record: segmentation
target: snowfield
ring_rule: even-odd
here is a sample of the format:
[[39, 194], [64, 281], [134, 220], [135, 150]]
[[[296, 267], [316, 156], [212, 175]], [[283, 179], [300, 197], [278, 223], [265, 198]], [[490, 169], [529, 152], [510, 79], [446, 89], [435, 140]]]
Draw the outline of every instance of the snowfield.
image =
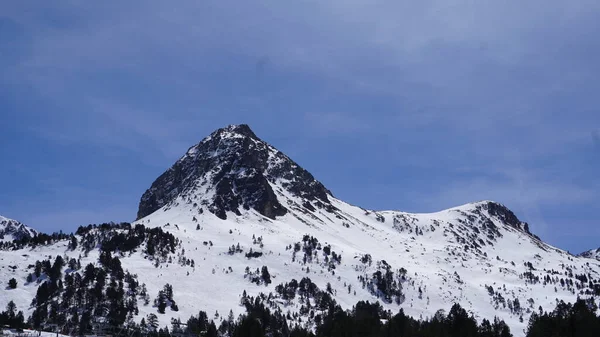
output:
[[[341, 220], [322, 210], [311, 215], [293, 213], [274, 221], [250, 211], [240, 216], [231, 215], [223, 221], [207, 211], [200, 215], [194, 207], [180, 200], [137, 222], [149, 226], [159, 226], [179, 238], [186, 257], [195, 261], [194, 268], [174, 263], [161, 264], [158, 268], [140, 252], [122, 258], [123, 268], [138, 276], [140, 282], [145, 282], [152, 299], [166, 283], [172, 284], [179, 311], [175, 312], [168, 309], [164, 315], [158, 314], [161, 326], [170, 324], [171, 317], [185, 319], [201, 310], [225, 318], [231, 309], [235, 316], [245, 311], [239, 304], [244, 289], [250, 296], [272, 292], [277, 284], [308, 277], [323, 290], [329, 282], [334, 291], [336, 302], [349, 309], [359, 300], [377, 301], [377, 297], [361, 285], [357, 278], [375, 271], [376, 260], [384, 260], [395, 269], [407, 269], [407, 281], [403, 283], [404, 300], [402, 304], [382, 303], [395, 313], [401, 307], [412, 317], [431, 317], [439, 309], [449, 310], [453, 303], [459, 303], [479, 319], [498, 316], [506, 320], [515, 336], [522, 336], [531, 310], [537, 311], [539, 306], [552, 311], [558, 299], [573, 302], [578, 295], [559, 285], [528, 284], [521, 275], [530, 269], [523, 264], [531, 262], [537, 273], [544, 276], [543, 269], [563, 272], [569, 268], [575, 273], [586, 273], [598, 278], [600, 263], [595, 260], [575, 257], [562, 250], [544, 244], [525, 232], [506, 226], [497, 219], [490, 217], [501, 235], [493, 244], [480, 247], [482, 254], [464, 250], [465, 243], [459, 241], [473, 230], [464, 224], [472, 211], [487, 202], [471, 204], [431, 214], [412, 214], [392, 211], [378, 212], [366, 211], [333, 198], [332, 204], [340, 210]], [[82, 252], [67, 250], [67, 241], [31, 250], [3, 251], [1, 257], [0, 281], [5, 284], [14, 276], [19, 282], [17, 289], [5, 290], [0, 302], [3, 307], [12, 299], [19, 309], [31, 313], [30, 304], [38, 285], [24, 282], [31, 269], [27, 267], [48, 256], [63, 255], [77, 258]], [[301, 240], [307, 234], [316, 238], [321, 243], [331, 245], [331, 250], [343, 256], [333, 275], [322, 260], [304, 264], [301, 257], [292, 262], [293, 249], [285, 249]], [[485, 285], [493, 287], [507, 300], [517, 299], [524, 309], [522, 314], [514, 314], [502, 305], [496, 306]], [[267, 265], [273, 281], [270, 285], [255, 285], [244, 276], [246, 267], [253, 271]], [[228, 248], [239, 243], [244, 252], [260, 251], [264, 254], [257, 258], [246, 258], [244, 254], [228, 255]], [[145, 306], [140, 302], [139, 319], [157, 311], [152, 305]], [[98, 250], [81, 259], [81, 264], [97, 263]], [[300, 308], [297, 303], [285, 303], [280, 304], [292, 313]], [[374, 261], [370, 267], [359, 260], [368, 253]], [[275, 186], [281, 197], [295, 201]], [[463, 230], [464, 236], [451, 234], [452, 226], [457, 233]], [[262, 237], [262, 249], [253, 238]]]

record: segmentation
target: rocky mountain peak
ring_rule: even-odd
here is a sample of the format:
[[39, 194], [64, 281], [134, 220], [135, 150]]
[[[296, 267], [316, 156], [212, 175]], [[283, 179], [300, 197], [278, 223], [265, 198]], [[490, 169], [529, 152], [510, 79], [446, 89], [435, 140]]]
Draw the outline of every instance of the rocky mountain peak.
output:
[[230, 125], [224, 128], [219, 129], [214, 133], [221, 134], [234, 134], [258, 140], [258, 138], [256, 135], [247, 124], [236, 124], [234, 125]]
[[16, 239], [18, 240], [26, 237], [30, 238], [36, 235], [37, 231], [34, 230], [23, 224], [18, 221], [0, 216], [0, 241], [11, 241]]
[[328, 204], [330, 192], [308, 172], [284, 154], [257, 137], [248, 125], [240, 124], [218, 129], [199, 143], [189, 148], [185, 155], [178, 160], [173, 166], [157, 178], [141, 199], [137, 215], [138, 219], [148, 215], [179, 198], [195, 205], [202, 211], [206, 209], [222, 219], [227, 218], [227, 211], [240, 215], [241, 211], [253, 209], [271, 219], [287, 214], [288, 209], [279, 199], [273, 188], [279, 188], [290, 195], [300, 199], [301, 207], [314, 210], [313, 204], [318, 206]]
[[598, 249], [593, 249], [582, 253], [578, 255], [578, 256], [586, 258], [596, 259], [600, 261], [600, 248], [596, 248]]
[[529, 229], [529, 225], [525, 222], [521, 222], [513, 212], [508, 208], [504, 205], [500, 203], [488, 200], [479, 203], [479, 207], [487, 211], [490, 216], [496, 217], [502, 221], [505, 224], [516, 229], [521, 230], [527, 233], [527, 234], [531, 234]]

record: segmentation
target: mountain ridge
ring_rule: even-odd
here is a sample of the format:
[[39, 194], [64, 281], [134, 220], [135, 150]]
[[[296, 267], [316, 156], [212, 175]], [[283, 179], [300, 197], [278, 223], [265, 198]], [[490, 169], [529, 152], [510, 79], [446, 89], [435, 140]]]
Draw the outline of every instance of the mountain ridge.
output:
[[593, 259], [600, 260], [600, 248], [596, 248], [598, 249], [594, 249], [583, 252], [577, 255], [579, 256]]
[[[529, 316], [541, 308], [553, 311], [557, 300], [573, 301], [578, 297], [600, 297], [600, 261], [574, 256], [541, 240], [506, 206], [490, 200], [479, 201], [431, 213], [411, 213], [391, 210], [377, 211], [351, 205], [337, 198], [307, 171], [272, 146], [262, 141], [246, 126], [230, 126], [216, 131], [191, 148], [170, 168], [157, 178], [141, 198], [137, 220], [132, 223], [82, 226], [73, 234], [4, 245], [0, 283], [16, 277], [20, 285], [0, 300], [1, 307], [11, 298], [30, 315], [37, 309], [31, 303], [47, 276], [30, 277], [37, 261], [57, 254], [70, 261], [69, 275], [85, 274], [86, 265], [107, 268], [109, 273], [123, 268], [117, 275], [129, 273], [147, 290], [144, 295], [135, 292], [128, 300], [135, 309], [132, 320], [138, 321], [158, 312], [166, 288], [177, 308], [159, 313], [158, 320], [163, 325], [205, 310], [215, 311], [220, 320], [231, 309], [233, 316], [243, 313], [245, 298], [263, 298], [272, 310], [289, 314], [290, 322], [312, 328], [324, 312], [323, 298], [329, 296], [347, 310], [359, 301], [379, 301], [385, 310], [396, 312], [401, 308], [412, 317], [433, 317], [439, 309], [448, 310], [455, 303], [460, 303], [479, 320], [496, 316], [506, 320], [515, 336], [523, 336]], [[310, 296], [290, 288], [298, 284], [323, 291]], [[157, 295], [155, 305], [150, 304], [148, 297]]]
[[21, 239], [25, 237], [30, 238], [38, 234], [37, 230], [27, 226], [19, 221], [7, 218], [1, 215], [0, 216], [0, 241], [8, 241], [17, 240]]
[[[235, 124], [216, 130], [197, 144], [189, 148], [184, 155], [177, 160], [175, 164], [161, 175], [144, 194], [141, 199], [137, 218], [138, 220], [144, 216], [150, 214], [149, 209], [154, 211], [167, 204], [177, 197], [177, 194], [191, 188], [190, 182], [177, 181], [177, 171], [182, 170], [176, 165], [183, 165], [191, 159], [196, 159], [193, 164], [199, 165], [196, 158], [203, 151], [212, 151], [215, 153], [228, 150], [218, 147], [224, 139], [248, 139], [259, 144], [263, 147], [263, 151], [268, 151], [270, 155], [280, 155], [282, 159], [290, 162], [288, 166], [298, 167], [310, 184], [315, 184], [319, 185], [320, 192], [318, 196], [321, 200], [327, 202], [327, 196], [333, 196], [333, 193], [317, 180], [307, 171], [302, 168], [290, 158], [269, 144], [260, 139], [250, 128], [247, 124]], [[180, 190], [179, 185], [170, 192], [172, 193], [161, 193], [167, 195], [168, 200], [162, 201], [152, 208], [145, 205], [146, 200], [152, 198], [152, 190], [156, 189], [156, 185], [161, 183], [174, 186], [176, 182], [185, 183], [184, 190]], [[465, 206], [471, 204], [486, 203], [493, 206], [493, 211], [497, 211], [504, 216], [511, 225], [516, 226], [522, 223], [511, 210], [501, 203], [493, 200], [481, 200], [483, 201], [472, 202], [462, 205]], [[245, 160], [237, 169], [246, 170], [250, 169], [259, 170], [261, 174], [266, 175], [267, 165], [264, 158], [259, 159], [253, 158], [255, 160]], [[248, 150], [247, 145], [234, 142], [229, 151], [239, 154], [239, 150]], [[198, 173], [188, 169], [188, 175], [183, 180], [198, 179], [203, 172]], [[176, 181], [160, 181], [162, 177], [170, 173], [174, 177]], [[216, 139], [220, 140], [218, 145], [213, 144], [207, 148], [202, 146], [208, 143], [212, 142]], [[259, 158], [262, 155], [261, 151], [256, 151], [250, 154]], [[277, 176], [268, 176], [267, 178], [271, 180], [281, 178]], [[529, 232], [528, 224], [523, 222], [525, 231]], [[460, 206], [451, 207], [450, 209], [460, 207]], [[222, 163], [216, 163], [217, 166]], [[228, 173], [222, 173], [223, 176]], [[220, 213], [219, 217], [223, 217]]]

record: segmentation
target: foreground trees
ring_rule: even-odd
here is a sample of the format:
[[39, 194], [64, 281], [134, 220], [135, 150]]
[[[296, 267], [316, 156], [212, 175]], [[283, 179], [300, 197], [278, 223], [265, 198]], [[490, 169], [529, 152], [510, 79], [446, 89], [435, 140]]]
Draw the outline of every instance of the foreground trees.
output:
[[600, 317], [596, 316], [596, 312], [598, 308], [593, 299], [578, 299], [576, 303], [572, 305], [560, 301], [553, 312], [539, 314], [534, 312], [529, 321], [527, 337], [589, 337], [600, 336]]

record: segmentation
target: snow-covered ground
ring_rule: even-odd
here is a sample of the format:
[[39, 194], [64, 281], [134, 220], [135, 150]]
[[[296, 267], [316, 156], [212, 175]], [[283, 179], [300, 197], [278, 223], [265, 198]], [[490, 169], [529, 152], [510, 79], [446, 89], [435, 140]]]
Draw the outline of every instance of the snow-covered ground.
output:
[[7, 337], [5, 336], [12, 337], [69, 337], [66, 335], [49, 332], [29, 330], [30, 329], [25, 329], [22, 331], [18, 331], [14, 329], [2, 329], [2, 336]]
[[[376, 261], [384, 260], [395, 269], [406, 268], [408, 280], [403, 284], [406, 298], [402, 304], [388, 303], [383, 305], [395, 313], [401, 306], [406, 313], [415, 317], [430, 317], [439, 309], [449, 310], [452, 303], [460, 303], [478, 318], [492, 318], [498, 316], [506, 320], [516, 337], [522, 335], [529, 317], [528, 310], [535, 310], [541, 305], [545, 310], [553, 310], [557, 299], [573, 302], [578, 296], [560, 285], [527, 284], [521, 275], [530, 269], [523, 264], [530, 262], [539, 276], [546, 276], [545, 269], [563, 273], [570, 267], [574, 273], [585, 273], [597, 278], [600, 271], [599, 261], [574, 257], [566, 252], [544, 244], [523, 231], [503, 224], [501, 220], [480, 209], [486, 202], [470, 204], [431, 214], [413, 214], [391, 211], [375, 212], [362, 209], [332, 198], [331, 202], [339, 211], [337, 215], [321, 210], [308, 214], [292, 212], [277, 220], [268, 219], [251, 210], [238, 217], [230, 213], [227, 220], [222, 220], [207, 212], [200, 214], [193, 206], [180, 200], [138, 221], [146, 226], [159, 226], [179, 238], [186, 257], [195, 261], [194, 268], [174, 263], [156, 266], [139, 252], [121, 258], [123, 268], [138, 275], [140, 282], [145, 282], [152, 300], [167, 282], [173, 286], [179, 312], [169, 311], [159, 317], [161, 326], [169, 324], [171, 317], [185, 319], [201, 310], [226, 317], [231, 308], [236, 316], [244, 310], [239, 304], [241, 294], [245, 289], [249, 295], [273, 292], [275, 285], [308, 276], [323, 290], [329, 282], [335, 292], [335, 300], [347, 309], [360, 300], [378, 300], [358, 281], [357, 277], [375, 272]], [[37, 288], [37, 284], [27, 284], [25, 280], [36, 260], [62, 255], [77, 258], [81, 251], [69, 251], [65, 241], [54, 245], [30, 250], [3, 251], [0, 257], [0, 282], [6, 284], [13, 276], [20, 282], [16, 289], [4, 290], [0, 300], [0, 306], [5, 306], [12, 299], [19, 309], [31, 313], [30, 304]], [[293, 250], [287, 248], [301, 241], [305, 234], [316, 237], [322, 245], [329, 244], [332, 250], [342, 255], [341, 263], [331, 275], [322, 260], [304, 264], [301, 257], [292, 262]], [[470, 245], [479, 219], [489, 218], [497, 227], [501, 235], [480, 248], [479, 252], [464, 247]], [[524, 322], [501, 305], [496, 309], [486, 285], [501, 293], [506, 300], [518, 299], [523, 309]], [[273, 282], [269, 285], [255, 285], [244, 277], [246, 266], [252, 271], [268, 266]], [[228, 248], [239, 243], [244, 252], [251, 250], [264, 252], [261, 257], [248, 259], [244, 254], [228, 255]], [[296, 199], [274, 183], [278, 196], [292, 204]], [[86, 257], [82, 255], [82, 264], [97, 263], [98, 251], [94, 250]], [[150, 313], [156, 313], [156, 307], [140, 304], [140, 319]], [[286, 311], [299, 311], [298, 303], [282, 304]], [[371, 255], [373, 263], [369, 266], [359, 261], [366, 253]], [[253, 238], [262, 238], [263, 248]], [[472, 213], [478, 209], [481, 215]]]

